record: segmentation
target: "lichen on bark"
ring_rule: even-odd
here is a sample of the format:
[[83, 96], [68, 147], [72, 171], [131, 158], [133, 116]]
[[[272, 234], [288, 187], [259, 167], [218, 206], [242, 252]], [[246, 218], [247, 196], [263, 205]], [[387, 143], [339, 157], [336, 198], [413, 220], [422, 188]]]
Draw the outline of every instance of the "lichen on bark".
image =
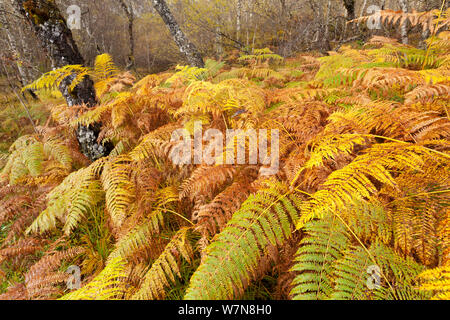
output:
[[[84, 65], [84, 60], [73, 38], [72, 34], [54, 0], [12, 0], [18, 10], [30, 23], [41, 45], [48, 55], [54, 68], [60, 68], [66, 65]], [[76, 75], [71, 75], [64, 79], [58, 87], [69, 106], [82, 105], [90, 107], [96, 106], [97, 102], [93, 81], [87, 76], [74, 88], [70, 90], [70, 86]], [[89, 159], [94, 160], [108, 155], [112, 148], [111, 144], [102, 144], [97, 141], [100, 130], [101, 124], [97, 124], [92, 126], [80, 126], [77, 130], [77, 136], [81, 150]]]

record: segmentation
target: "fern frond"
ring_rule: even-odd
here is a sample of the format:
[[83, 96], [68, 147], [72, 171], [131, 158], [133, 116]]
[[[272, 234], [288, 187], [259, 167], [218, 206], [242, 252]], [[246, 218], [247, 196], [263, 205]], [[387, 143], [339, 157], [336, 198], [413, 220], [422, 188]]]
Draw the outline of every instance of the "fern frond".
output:
[[124, 281], [127, 275], [125, 265], [125, 261], [119, 257], [117, 257], [109, 262], [103, 270], [91, 281], [83, 287], [60, 298], [59, 300], [114, 300], [121, 299], [127, 290]]
[[89, 68], [84, 67], [81, 65], [68, 65], [63, 67], [49, 72], [40, 77], [40, 78], [31, 84], [26, 86], [23, 90], [29, 89], [33, 90], [37, 90], [58, 88], [62, 81], [68, 77], [73, 77], [70, 86], [70, 90], [73, 90], [78, 84], [82, 82], [85, 77], [89, 74]]
[[305, 232], [309, 235], [301, 241], [299, 249], [294, 260], [295, 264], [291, 270], [298, 273], [292, 284], [294, 287], [291, 292], [294, 300], [322, 300], [328, 298], [333, 291], [334, 268], [336, 263], [343, 255], [343, 251], [347, 248], [349, 241], [344, 227], [334, 214], [329, 214], [326, 218], [308, 223], [305, 227]]
[[56, 229], [58, 220], [64, 223], [63, 231], [69, 235], [78, 224], [104, 197], [104, 193], [100, 186], [97, 173], [98, 167], [104, 165], [104, 160], [99, 160], [88, 167], [72, 173], [57, 187], [50, 192], [48, 196], [48, 206], [35, 220], [26, 231], [26, 233], [42, 233], [49, 230]]
[[131, 167], [132, 159], [126, 155], [121, 155], [106, 164], [101, 177], [101, 181], [106, 194], [106, 207], [114, 225], [117, 228], [121, 226], [127, 215], [128, 206], [135, 200], [135, 190], [134, 185], [131, 181], [132, 165]]
[[213, 201], [200, 207], [196, 216], [191, 219], [195, 222], [198, 221], [196, 228], [198, 230], [205, 236], [209, 235], [211, 237], [215, 235], [218, 231], [222, 231], [225, 227], [227, 222], [231, 219], [232, 215], [236, 212], [254, 189], [250, 182], [251, 177], [247, 177], [244, 175], [241, 177], [217, 196], [215, 197]]
[[448, 101], [450, 94], [450, 86], [443, 84], [438, 84], [434, 85], [430, 85], [420, 86], [405, 95], [405, 104], [412, 104], [420, 102], [432, 101], [436, 99], [445, 99]]
[[141, 287], [137, 293], [131, 298], [138, 300], [146, 300], [163, 299], [165, 296], [165, 288], [171, 285], [169, 283], [175, 283], [175, 275], [181, 278], [180, 265], [180, 257], [183, 257], [188, 263], [192, 263], [193, 257], [193, 250], [189, 242], [187, 235], [190, 229], [188, 228], [182, 228], [175, 234], [160, 256], [152, 265], [150, 269], [145, 276]]
[[105, 80], [112, 77], [116, 76], [119, 72], [118, 68], [115, 65], [111, 56], [112, 55], [106, 54], [102, 54], [97, 56], [95, 60], [93, 74], [96, 80]]
[[[369, 248], [364, 250], [361, 246], [348, 248], [343, 257], [337, 263], [335, 267], [335, 277], [336, 277], [334, 290], [329, 299], [342, 300], [421, 300], [425, 298], [419, 291], [415, 289], [415, 277], [423, 270], [422, 266], [416, 263], [410, 258], [404, 259], [400, 257], [387, 247], [379, 243], [375, 243]], [[378, 274], [380, 282], [378, 288], [370, 288], [366, 283], [371, 280], [370, 266], [377, 266], [382, 274]]]
[[183, 182], [180, 191], [180, 199], [188, 197], [192, 200], [198, 196], [212, 196], [215, 192], [228, 183], [233, 179], [236, 169], [231, 166], [217, 166], [213, 167], [205, 166], [201, 166], [192, 173], [190, 178]]
[[418, 276], [418, 279], [421, 283], [419, 289], [428, 292], [432, 292], [434, 296], [431, 298], [434, 300], [450, 300], [450, 265], [441, 267], [425, 271]]
[[375, 179], [381, 183], [396, 188], [396, 183], [389, 170], [419, 169], [427, 157], [435, 157], [427, 148], [411, 144], [393, 142], [391, 143], [377, 144], [367, 150], [365, 154], [359, 156], [352, 162], [342, 169], [334, 171], [323, 184], [323, 189], [316, 192], [310, 201], [306, 202], [302, 205], [302, 210], [303, 214], [297, 227], [299, 228], [303, 227], [305, 223], [315, 218], [319, 218], [323, 216], [324, 211], [329, 210], [335, 211], [346, 206], [346, 203], [352, 203], [355, 198], [369, 198], [378, 191], [371, 179]]
[[287, 187], [280, 183], [272, 182], [247, 199], [229, 222], [226, 227], [205, 250], [205, 256], [203, 261], [192, 277], [185, 299], [228, 299], [241, 296], [251, 280], [255, 278], [259, 272], [264, 272], [264, 270], [257, 271], [264, 256], [268, 254], [268, 247], [280, 245], [292, 236], [292, 226], [299, 220], [299, 199], [287, 192]]

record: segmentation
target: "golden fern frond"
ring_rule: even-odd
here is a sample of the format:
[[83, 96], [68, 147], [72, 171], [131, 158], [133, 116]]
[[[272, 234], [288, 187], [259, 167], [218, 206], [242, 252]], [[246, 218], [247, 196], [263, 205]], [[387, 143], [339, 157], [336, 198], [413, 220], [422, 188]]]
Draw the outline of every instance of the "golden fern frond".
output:
[[436, 155], [430, 149], [417, 145], [399, 142], [388, 142], [390, 143], [377, 144], [366, 150], [366, 153], [355, 158], [350, 164], [343, 168], [332, 173], [323, 184], [323, 188], [312, 195], [312, 199], [306, 202], [302, 206], [302, 210], [303, 214], [297, 227], [302, 228], [305, 223], [315, 218], [323, 217], [324, 212], [328, 210], [336, 211], [346, 206], [346, 203], [352, 203], [355, 198], [369, 198], [379, 191], [374, 183], [375, 180], [382, 184], [395, 188], [397, 186], [395, 180], [389, 171], [392, 170], [397, 170], [401, 171], [409, 169], [421, 170], [420, 168], [427, 158], [433, 159]]
[[141, 288], [133, 295], [131, 299], [140, 300], [146, 300], [163, 299], [165, 296], [165, 288], [170, 286], [170, 283], [175, 283], [175, 274], [180, 278], [182, 277], [180, 267], [180, 258], [183, 257], [188, 263], [192, 263], [194, 254], [188, 238], [188, 233], [191, 228], [182, 228], [175, 234], [160, 256], [152, 265], [150, 269], [145, 276]]
[[112, 220], [114, 227], [119, 228], [126, 218], [129, 205], [135, 200], [135, 185], [131, 182], [132, 164], [132, 159], [126, 155], [121, 155], [107, 163], [105, 166], [101, 176], [101, 181], [106, 194], [106, 208]]
[[440, 267], [433, 269], [425, 271], [418, 276], [418, 280], [420, 281], [420, 285], [419, 289], [426, 292], [432, 292], [433, 294], [432, 300], [450, 300], [450, 266], [446, 266]]
[[187, 89], [183, 101], [183, 106], [173, 114], [178, 117], [183, 116], [189, 116], [199, 114], [210, 114], [215, 117], [219, 117], [222, 114], [232, 115], [241, 108], [255, 114], [262, 112], [265, 108], [265, 95], [263, 91], [255, 85], [248, 81], [240, 79], [231, 79], [223, 81], [218, 84], [213, 84], [208, 82], [200, 81], [193, 82]]
[[95, 77], [95, 79], [100, 80], [105, 80], [109, 78], [115, 77], [120, 72], [114, 63], [112, 58], [111, 55], [107, 54], [101, 54], [96, 57], [94, 65], [94, 69], [92, 73]]
[[146, 251], [150, 252], [150, 258], [160, 254], [160, 248], [161, 242], [158, 236], [165, 225], [164, 218], [164, 214], [166, 207], [172, 203], [178, 202], [178, 195], [175, 189], [176, 188], [168, 187], [163, 189], [158, 190], [155, 195], [155, 200], [153, 205], [153, 209], [150, 214], [146, 215], [142, 223], [138, 223], [127, 232], [124, 236], [120, 237], [119, 241], [116, 243], [115, 248], [108, 258], [108, 261], [118, 256], [128, 260], [133, 260], [136, 253], [139, 253], [140, 258], [146, 257]]
[[398, 189], [388, 188], [381, 189], [380, 193], [396, 199], [387, 205], [394, 233], [394, 248], [406, 255], [413, 256], [423, 264], [429, 266], [435, 266], [442, 258], [445, 262], [445, 256], [449, 246], [445, 231], [448, 223], [447, 209], [450, 202], [447, 190], [449, 185], [448, 170], [444, 164], [437, 159], [428, 159], [426, 163], [418, 170], [409, 171], [399, 174], [395, 179]]
[[[141, 251], [147, 248], [153, 251], [157, 251], [156, 240], [152, 242], [150, 240], [154, 238], [159, 232], [164, 223], [163, 215], [161, 210], [154, 210], [146, 219], [144, 223], [133, 228], [129, 233], [124, 236], [116, 243], [115, 248], [108, 258], [110, 260], [118, 256], [124, 259], [132, 259], [136, 252]], [[139, 253], [142, 257], [142, 252]]]
[[61, 300], [117, 300], [122, 298], [127, 291], [125, 280], [127, 275], [126, 271], [125, 262], [122, 258], [118, 257], [111, 260], [101, 272], [91, 281], [83, 287], [58, 299]]
[[174, 122], [160, 127], [157, 129], [142, 137], [140, 143], [128, 154], [134, 161], [138, 161], [146, 159], [157, 159], [164, 155], [166, 157], [170, 154], [170, 150], [173, 145], [170, 141], [173, 131], [180, 128], [180, 123]]
[[98, 180], [98, 168], [104, 165], [104, 160], [98, 160], [88, 167], [72, 173], [57, 187], [48, 194], [48, 206], [36, 219], [29, 227], [25, 233], [42, 233], [49, 230], [56, 229], [58, 220], [64, 223], [63, 229], [66, 234], [70, 234], [79, 223], [98, 203], [104, 199], [104, 193]]
[[406, 107], [399, 107], [394, 104], [386, 102], [375, 102], [362, 108], [356, 106], [344, 111], [337, 111], [328, 118], [329, 123], [324, 131], [326, 135], [332, 133], [341, 134], [346, 133], [373, 134], [401, 140], [418, 142], [447, 136], [445, 127], [448, 126], [448, 120], [444, 119], [436, 112], [419, 112], [413, 109]]
[[178, 65], [176, 68], [176, 72], [173, 76], [166, 80], [167, 85], [168, 84], [172, 84], [178, 82], [185, 83], [189, 83], [191, 82], [205, 79], [208, 71], [206, 68], [201, 68], [189, 66], [182, 66]]
[[363, 146], [368, 144], [368, 138], [357, 134], [347, 134], [337, 135], [333, 134], [331, 135], [319, 136], [318, 138], [310, 142], [308, 147], [310, 148], [311, 152], [309, 160], [305, 163], [304, 168], [309, 169], [322, 166], [325, 160], [334, 159], [339, 155], [344, 154], [352, 154], [356, 146]]
[[180, 189], [180, 200], [187, 197], [192, 200], [199, 196], [208, 196], [210, 197], [233, 179], [236, 169], [231, 166], [199, 166], [192, 174], [190, 178], [184, 181]]
[[72, 167], [73, 159], [70, 151], [68, 147], [64, 145], [62, 141], [55, 139], [50, 139], [45, 142], [43, 146], [45, 154], [50, 158], [52, 158], [58, 162], [69, 172], [71, 171]]
[[73, 90], [89, 73], [89, 68], [84, 67], [81, 65], [68, 65], [63, 67], [49, 72], [45, 74], [31, 84], [23, 88], [23, 90], [29, 89], [34, 90], [49, 89], [58, 88], [62, 81], [68, 77], [72, 76], [71, 83], [68, 89]]

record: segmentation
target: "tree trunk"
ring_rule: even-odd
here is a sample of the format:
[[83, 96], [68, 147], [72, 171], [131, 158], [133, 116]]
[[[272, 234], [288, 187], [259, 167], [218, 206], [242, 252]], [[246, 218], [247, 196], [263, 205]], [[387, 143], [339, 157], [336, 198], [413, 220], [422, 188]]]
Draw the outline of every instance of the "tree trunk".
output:
[[[6, 12], [4, 4], [0, 3], [0, 22], [6, 34], [8, 41], [9, 46], [16, 61], [16, 65], [19, 77], [20, 83], [23, 87], [27, 84], [29, 80], [26, 72], [23, 66], [21, 59], [21, 55], [16, 45], [16, 41], [11, 33], [10, 28], [9, 22], [6, 16]], [[28, 92], [34, 100], [38, 100], [38, 98], [32, 89], [27, 89], [26, 92]]]
[[[401, 36], [402, 42], [403, 44], [407, 44], [409, 43], [407, 26], [408, 26], [407, 21], [405, 21], [401, 26]], [[400, 5], [401, 9], [404, 13], [408, 13], [408, 5], [407, 0], [399, 0]]]
[[237, 0], [236, 5], [236, 38], [239, 42], [240, 41], [241, 33], [241, 25], [242, 7], [242, 0]]
[[328, 0], [325, 19], [324, 24], [321, 28], [323, 28], [323, 32], [322, 37], [320, 40], [321, 43], [320, 48], [321, 52], [328, 55], [328, 51], [331, 51], [331, 46], [329, 36], [329, 30], [330, 18], [332, 2], [331, 0]]
[[[84, 60], [79, 51], [63, 16], [53, 0], [12, 0], [18, 10], [31, 25], [41, 45], [48, 55], [52, 62], [54, 68], [60, 68], [66, 65], [84, 65]], [[69, 90], [69, 87], [76, 75], [74, 74], [62, 80], [59, 88], [69, 107], [77, 105], [85, 105], [89, 107], [95, 106], [97, 102], [93, 81], [87, 76], [73, 90]], [[99, 144], [97, 141], [100, 130], [101, 124], [96, 124], [88, 127], [84, 126], [79, 126], [77, 130], [77, 136], [82, 153], [92, 160], [95, 160], [108, 155], [112, 148], [111, 144]]]
[[134, 68], [135, 64], [135, 54], [134, 33], [134, 12], [131, 3], [128, 7], [124, 0], [118, 0], [119, 3], [126, 15], [128, 20], [128, 24], [129, 44], [129, 52], [127, 65], [127, 69], [129, 70]]
[[190, 65], [201, 68], [205, 67], [203, 59], [201, 55], [194, 44], [190, 42], [186, 35], [182, 31], [170, 10], [165, 0], [151, 0], [154, 8], [159, 14], [168, 28], [175, 42], [179, 48], [180, 52], [185, 56]]
[[347, 19], [349, 20], [353, 20], [356, 18], [355, 11], [355, 0], [342, 0], [344, 1], [344, 5], [347, 12]]

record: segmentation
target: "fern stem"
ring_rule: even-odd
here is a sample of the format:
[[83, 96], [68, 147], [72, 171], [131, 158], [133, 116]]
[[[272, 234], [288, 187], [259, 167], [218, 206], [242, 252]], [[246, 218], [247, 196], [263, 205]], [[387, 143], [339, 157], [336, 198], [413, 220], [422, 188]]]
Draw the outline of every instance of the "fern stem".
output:
[[299, 189], [299, 187], [298, 187], [294, 189], [296, 191], [306, 195], [312, 198], [313, 196], [313, 195], [304, 191]]
[[182, 215], [172, 210], [163, 208], [162, 210], [161, 208], [161, 210], [174, 214], [179, 217], [186, 221], [193, 226], [195, 226], [195, 224], [191, 221]]
[[[383, 136], [376, 135], [370, 134], [361, 134], [361, 136], [371, 137], [375, 138], [379, 138], [382, 139], [399, 143], [408, 144], [410, 143], [403, 141], [387, 137]], [[446, 158], [450, 158], [450, 155], [443, 153], [433, 149], [422, 146], [423, 148], [428, 150], [429, 151], [440, 155]], [[356, 134], [354, 135], [358, 135], [360, 134]]]
[[437, 191], [431, 192], [421, 193], [408, 196], [400, 198], [398, 198], [390, 202], [391, 203], [401, 200], [403, 200], [416, 197], [430, 195], [437, 194], [441, 194], [450, 192], [450, 189], [448, 189], [446, 190]]

